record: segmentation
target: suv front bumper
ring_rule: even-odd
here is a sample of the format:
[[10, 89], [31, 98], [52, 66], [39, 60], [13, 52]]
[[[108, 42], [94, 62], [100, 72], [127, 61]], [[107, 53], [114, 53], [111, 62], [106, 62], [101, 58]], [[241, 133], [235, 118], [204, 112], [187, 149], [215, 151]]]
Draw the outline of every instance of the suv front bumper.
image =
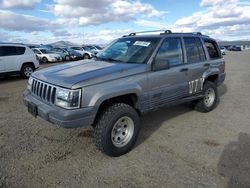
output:
[[30, 91], [26, 89], [23, 93], [23, 99], [24, 103], [28, 108], [28, 104], [31, 104], [36, 107], [36, 115], [46, 120], [47, 121], [57, 125], [61, 127], [68, 128], [75, 128], [85, 126], [89, 126], [93, 124], [97, 111], [94, 107], [90, 107], [77, 109], [69, 110], [58, 107], [54, 105], [51, 105], [39, 100], [32, 95]]

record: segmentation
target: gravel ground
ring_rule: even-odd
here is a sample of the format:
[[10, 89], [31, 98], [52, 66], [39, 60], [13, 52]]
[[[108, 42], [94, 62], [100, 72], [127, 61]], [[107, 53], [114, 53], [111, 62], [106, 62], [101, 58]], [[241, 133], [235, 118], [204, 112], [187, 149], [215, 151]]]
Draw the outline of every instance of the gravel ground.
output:
[[56, 127], [39, 118], [35, 119], [29, 114], [22, 102], [22, 92], [26, 86], [27, 80], [23, 80], [17, 77], [11, 78], [0, 78], [0, 187], [135, 187], [193, 187], [198, 188], [207, 187], [211, 188], [232, 187], [239, 188], [250, 187], [250, 112], [250, 102], [249, 98], [250, 88], [250, 51], [229, 53], [225, 57], [227, 64], [227, 77], [225, 83], [219, 89], [221, 98], [219, 106], [212, 112], [204, 114], [191, 110], [185, 105], [162, 109], [149, 114], [142, 118], [142, 129], [136, 146], [130, 153], [118, 158], [111, 158], [100, 153], [94, 146], [91, 129], [65, 129]]

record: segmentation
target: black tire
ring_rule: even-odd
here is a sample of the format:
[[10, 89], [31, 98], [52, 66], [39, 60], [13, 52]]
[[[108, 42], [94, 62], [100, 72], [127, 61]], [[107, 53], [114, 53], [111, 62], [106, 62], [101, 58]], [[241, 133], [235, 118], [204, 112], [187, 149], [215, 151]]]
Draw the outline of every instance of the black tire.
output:
[[34, 71], [34, 66], [30, 64], [25, 64], [27, 65], [23, 65], [20, 72], [21, 73], [21, 77], [25, 79], [28, 79]]
[[49, 62], [48, 61], [48, 60], [45, 56], [44, 58], [43, 56], [42, 61], [44, 64]]
[[[140, 128], [140, 120], [139, 116], [137, 112], [134, 108], [129, 105], [122, 103], [117, 103], [108, 107], [104, 110], [102, 114], [100, 114], [94, 129], [94, 135], [95, 143], [98, 149], [109, 156], [116, 157], [120, 156], [130, 151], [133, 147], [137, 139]], [[113, 138], [112, 139], [113, 128], [117, 125], [117, 121], [124, 117], [129, 117], [133, 122], [133, 126], [134, 128], [130, 138], [126, 144], [126, 145], [119, 147], [115, 146]]]
[[[217, 105], [219, 101], [219, 97], [217, 89], [217, 85], [215, 83], [208, 81], [207, 80], [204, 84], [203, 88], [203, 92], [204, 98], [201, 99], [197, 101], [193, 104], [195, 110], [200, 111], [198, 112], [206, 113], [211, 111], [216, 108]], [[213, 93], [214, 91], [214, 100], [209, 99], [209, 96], [207, 96], [211, 94], [206, 95], [210, 92]]]
[[66, 54], [65, 59], [66, 61], [70, 61], [70, 57], [67, 55]]
[[84, 54], [83, 58], [86, 59], [90, 59], [90, 55], [88, 54]]

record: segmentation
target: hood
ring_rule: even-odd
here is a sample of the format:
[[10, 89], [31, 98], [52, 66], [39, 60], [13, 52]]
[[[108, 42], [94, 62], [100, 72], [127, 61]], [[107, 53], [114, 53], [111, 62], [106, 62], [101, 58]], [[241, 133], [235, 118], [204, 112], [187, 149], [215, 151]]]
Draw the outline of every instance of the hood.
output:
[[55, 53], [48, 53], [47, 55], [54, 58], [60, 57], [60, 55]]
[[76, 62], [63, 64], [51, 67], [34, 72], [32, 76], [42, 81], [67, 88], [71, 88], [73, 89], [103, 82], [124, 77], [131, 76], [136, 74], [146, 72], [146, 64], [136, 64], [116, 63], [112, 63], [103, 61], [87, 60], [82, 60]]

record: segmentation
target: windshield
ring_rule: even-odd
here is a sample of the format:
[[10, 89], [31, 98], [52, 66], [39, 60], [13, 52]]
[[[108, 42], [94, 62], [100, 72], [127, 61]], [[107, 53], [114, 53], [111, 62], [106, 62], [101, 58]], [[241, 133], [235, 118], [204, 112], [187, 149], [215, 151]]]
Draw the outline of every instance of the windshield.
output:
[[101, 47], [96, 45], [95, 47], [99, 50], [103, 49]]
[[40, 49], [40, 51], [44, 54], [50, 53], [45, 49]]
[[153, 52], [157, 45], [160, 39], [155, 37], [150, 38], [150, 37], [145, 38], [141, 37], [133, 37], [129, 38], [121, 38], [112, 43], [106, 48], [95, 56], [101, 60], [114, 61], [125, 63], [129, 63], [142, 64], [146, 63], [150, 56]]
[[71, 47], [71, 49], [76, 50], [80, 50], [80, 51], [84, 50], [80, 47]]

